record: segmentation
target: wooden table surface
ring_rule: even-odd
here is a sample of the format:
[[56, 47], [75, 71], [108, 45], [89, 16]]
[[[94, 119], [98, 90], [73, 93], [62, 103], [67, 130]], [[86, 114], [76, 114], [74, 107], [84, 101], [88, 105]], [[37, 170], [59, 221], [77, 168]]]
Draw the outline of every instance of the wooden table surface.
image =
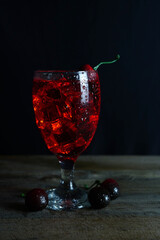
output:
[[84, 209], [73, 211], [62, 211], [58, 212], [45, 209], [38, 212], [27, 212], [24, 206], [24, 200], [20, 194], [34, 188], [42, 188], [47, 189], [58, 184], [60, 171], [57, 159], [53, 156], [0, 156], [0, 240], [42, 240], [59, 239], [68, 240], [73, 239], [80, 240], [99, 240], [103, 239], [116, 240], [137, 240], [141, 239], [150, 240], [160, 240], [160, 157], [156, 156], [80, 156], [76, 165], [75, 182], [80, 186], [93, 183], [95, 179], [103, 180], [110, 177], [117, 180], [121, 188], [121, 196], [117, 199], [111, 202], [109, 206], [100, 210]]

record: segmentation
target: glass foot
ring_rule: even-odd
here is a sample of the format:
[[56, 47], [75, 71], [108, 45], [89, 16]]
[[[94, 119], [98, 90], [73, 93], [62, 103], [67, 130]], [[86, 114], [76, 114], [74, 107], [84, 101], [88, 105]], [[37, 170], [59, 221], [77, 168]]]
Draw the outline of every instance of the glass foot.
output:
[[65, 189], [61, 186], [58, 187], [54, 189], [51, 189], [46, 191], [48, 195], [48, 203], [47, 207], [48, 209], [57, 210], [69, 210], [85, 208], [89, 207], [88, 196], [88, 195], [84, 190], [77, 187], [72, 190]]

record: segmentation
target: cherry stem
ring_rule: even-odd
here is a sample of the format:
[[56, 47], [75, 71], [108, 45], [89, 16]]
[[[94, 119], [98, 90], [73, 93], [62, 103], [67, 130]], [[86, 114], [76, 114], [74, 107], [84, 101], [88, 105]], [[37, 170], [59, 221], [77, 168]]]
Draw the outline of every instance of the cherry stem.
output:
[[25, 198], [26, 194], [22, 193], [21, 192], [21, 197]]
[[98, 64], [98, 65], [93, 68], [95, 71], [101, 66], [99, 65], [106, 64], [110, 64], [114, 63], [120, 59], [120, 56], [119, 53], [116, 57], [116, 59], [111, 61], [106, 62], [102, 62]]
[[100, 185], [100, 181], [98, 180], [97, 180], [89, 187], [85, 185], [85, 188], [88, 190], [90, 190], [93, 186], [98, 185]]

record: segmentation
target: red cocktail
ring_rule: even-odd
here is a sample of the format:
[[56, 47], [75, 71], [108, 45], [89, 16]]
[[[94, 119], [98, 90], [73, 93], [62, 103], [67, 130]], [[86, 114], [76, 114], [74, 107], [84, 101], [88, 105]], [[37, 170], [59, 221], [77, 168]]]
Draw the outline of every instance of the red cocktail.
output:
[[[74, 184], [72, 179], [74, 162], [76, 161], [78, 155], [86, 149], [90, 143], [96, 130], [98, 122], [100, 110], [100, 87], [98, 75], [95, 70], [91, 71], [80, 71], [76, 72], [72, 71], [36, 71], [34, 76], [33, 85], [33, 104], [35, 115], [36, 123], [49, 150], [57, 156], [61, 165], [62, 171], [62, 177], [60, 185], [57, 189], [49, 190], [48, 192], [50, 199], [49, 208], [54, 209], [79, 208], [83, 207], [86, 200], [84, 197], [85, 194]], [[66, 196], [64, 192], [68, 192], [67, 187], [70, 188], [70, 194]], [[54, 201], [55, 198], [59, 200]], [[76, 199], [76, 201], [72, 199]]]

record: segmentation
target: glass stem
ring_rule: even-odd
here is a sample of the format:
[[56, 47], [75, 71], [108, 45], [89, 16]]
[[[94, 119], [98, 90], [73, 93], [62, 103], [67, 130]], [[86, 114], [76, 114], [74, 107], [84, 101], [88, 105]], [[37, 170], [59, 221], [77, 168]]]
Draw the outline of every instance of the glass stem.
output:
[[61, 168], [61, 176], [60, 183], [61, 187], [62, 187], [69, 190], [74, 190], [76, 186], [73, 180], [74, 176], [74, 164], [73, 167], [69, 169], [67, 169]]

